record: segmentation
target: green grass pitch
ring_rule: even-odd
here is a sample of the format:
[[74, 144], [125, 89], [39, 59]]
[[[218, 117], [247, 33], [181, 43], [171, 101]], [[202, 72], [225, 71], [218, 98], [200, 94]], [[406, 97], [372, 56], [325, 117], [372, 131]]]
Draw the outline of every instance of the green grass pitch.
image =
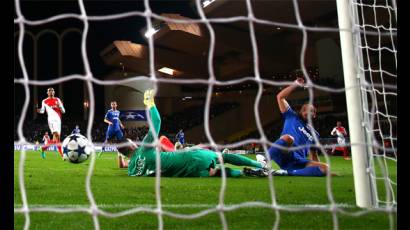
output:
[[[90, 161], [80, 164], [72, 164], [65, 162], [54, 152], [47, 152], [47, 159], [42, 159], [39, 152], [28, 151], [25, 164], [25, 184], [29, 206], [34, 207], [88, 207], [89, 203], [86, 192], [85, 180]], [[95, 200], [102, 210], [107, 212], [116, 213], [139, 206], [154, 208], [156, 204], [155, 191], [155, 178], [128, 177], [125, 169], [117, 168], [116, 153], [104, 153], [101, 158], [97, 158], [94, 173], [90, 183]], [[164, 206], [162, 210], [183, 214], [193, 214], [214, 207], [218, 204], [221, 184], [221, 178], [161, 178], [161, 199]], [[278, 205], [300, 206], [325, 205], [329, 204], [326, 188], [326, 178], [286, 177], [274, 177], [274, 183]], [[242, 177], [244, 178], [228, 178], [224, 200], [226, 205], [232, 205], [244, 202], [255, 201], [271, 203], [271, 196], [267, 178]], [[30, 229], [94, 229], [92, 216], [86, 212], [66, 213], [37, 212], [30, 212]], [[341, 157], [330, 157], [333, 170], [341, 175], [332, 178], [332, 190], [336, 204], [343, 205], [346, 212], [353, 213], [364, 210], [354, 207], [355, 200], [351, 161], [346, 161]], [[230, 229], [272, 229], [276, 216], [273, 209], [260, 208], [242, 208], [225, 212], [225, 216]], [[320, 212], [316, 211], [300, 212], [281, 211], [279, 216], [280, 224], [280, 229], [333, 229], [333, 224], [331, 212]], [[396, 214], [390, 215], [380, 212], [374, 212], [356, 217], [338, 213], [337, 218], [339, 229], [390, 229], [389, 217], [393, 219], [394, 228], [396, 228]], [[158, 229], [158, 223], [156, 214], [140, 212], [116, 218], [98, 217], [101, 229]], [[219, 212], [213, 212], [197, 219], [185, 220], [164, 216], [164, 229], [222, 229]], [[18, 176], [18, 168], [20, 152], [16, 151], [14, 155], [14, 199], [15, 209], [22, 205]], [[21, 213], [14, 213], [14, 229], [23, 229], [26, 217]], [[388, 162], [390, 178], [396, 182], [396, 162]], [[384, 199], [384, 188], [382, 183], [378, 183], [380, 199]]]

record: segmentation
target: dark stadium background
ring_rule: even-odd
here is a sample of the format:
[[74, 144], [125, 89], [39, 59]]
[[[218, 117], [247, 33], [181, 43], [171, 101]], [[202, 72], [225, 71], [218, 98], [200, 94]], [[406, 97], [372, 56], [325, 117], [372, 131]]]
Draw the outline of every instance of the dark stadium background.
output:
[[[118, 20], [111, 20], [100, 22], [90, 22], [87, 43], [87, 50], [92, 72], [96, 78], [100, 78], [109, 72], [112, 68], [104, 64], [100, 54], [101, 50], [106, 47], [115, 40], [128, 40], [144, 44], [148, 42], [140, 31], [146, 24], [145, 18], [139, 17], [131, 17]], [[55, 1], [23, 0], [20, 4], [22, 12], [26, 19], [35, 20], [43, 19], [65, 13], [81, 13], [77, 1], [71, 0]], [[57, 45], [57, 40], [55, 36], [45, 35], [39, 40], [38, 66], [38, 80], [46, 80], [56, 78], [58, 74]], [[81, 36], [75, 33], [71, 33], [66, 36], [63, 43], [63, 75], [76, 74], [83, 74], [83, 66], [80, 47], [81, 45]], [[114, 1], [88, 0], [84, 1], [87, 14], [92, 15], [102, 15], [120, 13], [133, 10], [144, 11], [144, 1]], [[70, 114], [73, 119], [82, 119], [83, 109], [83, 99], [82, 83], [79, 81], [72, 81], [64, 83], [64, 105], [69, 106]], [[170, 12], [192, 17], [197, 17], [190, 2], [185, 0], [171, 1], [157, 0], [155, 1], [150, 1], [151, 10], [155, 13], [165, 13]], [[46, 29], [51, 29], [58, 32], [71, 27], [83, 30], [83, 22], [75, 19], [66, 19], [38, 26], [26, 26], [26, 29], [34, 33]], [[32, 59], [32, 54], [33, 46], [30, 39], [24, 39], [24, 53], [26, 65], [31, 79]], [[15, 114], [19, 115], [23, 102], [24, 91], [22, 85], [15, 85]], [[106, 109], [104, 106], [104, 101], [96, 99], [96, 112], [98, 116], [102, 116]], [[15, 78], [21, 78], [22, 74], [19, 66], [18, 57], [15, 52], [14, 60]], [[104, 98], [103, 91], [103, 87], [94, 84], [94, 92], [96, 98]], [[38, 101], [46, 97], [46, 87], [38, 87]], [[28, 112], [28, 117], [32, 116], [31, 105]], [[57, 96], [58, 96], [58, 86], [55, 87]], [[18, 31], [18, 26], [14, 25], [15, 31]], [[18, 40], [16, 36], [15, 43], [16, 48]], [[30, 103], [34, 103], [32, 97]]]

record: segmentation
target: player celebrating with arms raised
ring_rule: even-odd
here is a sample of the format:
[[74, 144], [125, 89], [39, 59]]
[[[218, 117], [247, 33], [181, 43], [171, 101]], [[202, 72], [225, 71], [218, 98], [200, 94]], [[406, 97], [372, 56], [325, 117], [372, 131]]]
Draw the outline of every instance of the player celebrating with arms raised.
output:
[[[285, 148], [291, 147], [306, 146], [300, 149], [289, 151], [273, 146], [268, 150], [271, 159], [275, 161], [280, 166], [281, 170], [272, 170], [272, 175], [313, 176], [325, 176], [328, 172], [328, 165], [324, 163], [318, 162], [316, 148], [311, 148], [310, 145], [314, 144], [314, 138], [312, 133], [314, 132], [319, 139], [319, 135], [313, 127], [307, 123], [309, 112], [312, 116], [312, 119], [316, 117], [316, 108], [310, 104], [304, 104], [298, 114], [291, 108], [286, 99], [298, 86], [303, 86], [304, 82], [303, 78], [297, 78], [297, 80], [291, 85], [282, 90], [277, 96], [277, 101], [284, 120], [284, 124], [281, 136], [274, 144], [281, 146]], [[257, 159], [260, 161], [266, 161], [262, 155], [257, 155]], [[310, 153], [312, 159], [306, 159]]]
[[[56, 144], [60, 156], [63, 156], [60, 139], [61, 131], [61, 119], [62, 115], [65, 111], [63, 104], [60, 99], [54, 96], [55, 92], [53, 88], [48, 88], [47, 93], [48, 97], [42, 101], [42, 105], [41, 109], [37, 109], [37, 113], [44, 114], [45, 110], [47, 112], [48, 120], [48, 124], [53, 137], [52, 141], [50, 141], [50, 144]], [[46, 145], [41, 148], [41, 155], [43, 158], [45, 149], [47, 149], [48, 145]]]

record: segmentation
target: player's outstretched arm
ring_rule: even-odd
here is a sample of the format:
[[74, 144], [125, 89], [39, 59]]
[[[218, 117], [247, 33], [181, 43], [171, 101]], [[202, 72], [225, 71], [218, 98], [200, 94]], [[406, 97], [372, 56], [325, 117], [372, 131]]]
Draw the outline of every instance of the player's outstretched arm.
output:
[[293, 84], [291, 85], [290, 85], [277, 94], [277, 100], [279, 107], [279, 109], [281, 113], [285, 113], [289, 107], [289, 105], [286, 99], [297, 87], [302, 86], [303, 86], [304, 82], [304, 79], [302, 78], [297, 78]]
[[160, 115], [155, 105], [154, 96], [155, 93], [154, 90], [146, 90], [144, 94], [144, 103], [149, 111], [150, 116], [153, 126], [150, 127], [148, 132], [146, 136], [144, 137], [143, 142], [144, 143], [153, 143], [154, 141], [154, 134], [157, 138], [159, 133], [161, 125], [161, 120]]

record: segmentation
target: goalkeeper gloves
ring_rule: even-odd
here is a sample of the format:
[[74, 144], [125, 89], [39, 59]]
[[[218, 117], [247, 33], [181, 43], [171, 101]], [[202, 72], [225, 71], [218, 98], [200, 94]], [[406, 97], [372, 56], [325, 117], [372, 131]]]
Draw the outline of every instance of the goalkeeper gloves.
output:
[[149, 109], [154, 106], [155, 106], [154, 97], [155, 92], [154, 91], [153, 89], [149, 90], [146, 90], [144, 93], [144, 101], [143, 101], [144, 103], [147, 107]]

